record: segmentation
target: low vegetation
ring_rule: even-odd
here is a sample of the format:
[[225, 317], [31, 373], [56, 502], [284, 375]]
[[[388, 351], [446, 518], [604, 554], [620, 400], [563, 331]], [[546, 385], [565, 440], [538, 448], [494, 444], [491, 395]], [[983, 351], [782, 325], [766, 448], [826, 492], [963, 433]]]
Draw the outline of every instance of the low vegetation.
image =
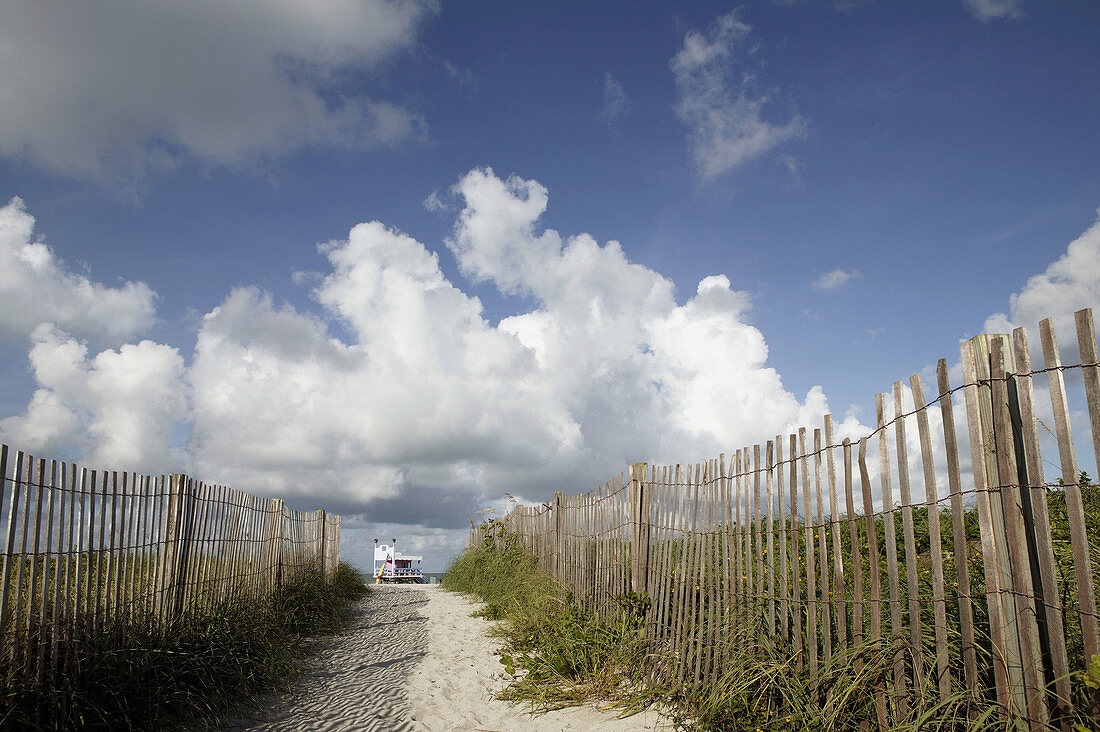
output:
[[[730, 637], [715, 652], [717, 674], [709, 684], [680, 681], [677, 656], [668, 650], [645, 645], [642, 618], [647, 597], [619, 597], [621, 611], [611, 624], [575, 606], [515, 538], [505, 535], [499, 523], [484, 524], [484, 542], [455, 559], [443, 579], [443, 588], [473, 594], [486, 603], [479, 614], [497, 622], [495, 631], [504, 641], [500, 671], [512, 680], [499, 697], [525, 704], [536, 712], [597, 700], [613, 705], [625, 715], [656, 704], [683, 730], [859, 730], [859, 720], [873, 720], [894, 700], [876, 691], [889, 681], [896, 654], [925, 657], [924, 668], [934, 668], [935, 648], [931, 633], [925, 633], [926, 649], [903, 648], [875, 641], [835, 653], [814, 678], [798, 665], [798, 658], [767, 646], [767, 639], [755, 630]], [[1021, 720], [1008, 720], [992, 699], [975, 700], [961, 692], [940, 702], [934, 680], [929, 674], [922, 689], [909, 688], [910, 705], [904, 715], [891, 708], [890, 717], [896, 730], [1025, 730]], [[1100, 683], [1100, 664], [1091, 673], [1075, 674], [1075, 684], [1093, 688]], [[1087, 719], [1075, 720], [1074, 730], [1090, 729]]]
[[297, 674], [312, 637], [341, 628], [351, 603], [368, 593], [362, 573], [345, 563], [340, 563], [334, 582], [326, 583], [319, 572], [304, 572], [263, 601], [243, 598], [185, 614], [165, 626], [140, 617], [116, 620], [112, 626], [79, 644], [63, 668], [45, 672], [40, 679], [27, 678], [15, 648], [0, 648], [0, 729], [146, 729], [213, 727], [233, 707], [257, 702], [262, 695], [285, 687]]
[[479, 614], [498, 623], [494, 630], [505, 641], [505, 652], [501, 658], [502, 671], [515, 679], [501, 694], [502, 698], [528, 704], [533, 710], [548, 710], [599, 699], [614, 701], [625, 709], [632, 708], [641, 678], [637, 675], [645, 654], [639, 617], [626, 606], [613, 626], [576, 607], [550, 577], [537, 569], [535, 558], [523, 550], [517, 542], [501, 537], [500, 542], [489, 542], [477, 549], [468, 551], [453, 562], [442, 579], [443, 589], [473, 594], [486, 603]]

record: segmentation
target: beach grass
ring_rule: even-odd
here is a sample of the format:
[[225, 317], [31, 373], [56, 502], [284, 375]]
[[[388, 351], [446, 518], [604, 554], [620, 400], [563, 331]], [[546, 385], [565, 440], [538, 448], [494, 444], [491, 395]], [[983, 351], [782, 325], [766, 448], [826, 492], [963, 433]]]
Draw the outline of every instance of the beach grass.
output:
[[45, 671], [39, 678], [26, 674], [12, 648], [0, 648], [0, 729], [161, 729], [214, 727], [235, 707], [254, 705], [266, 694], [285, 688], [300, 671], [312, 637], [340, 629], [351, 603], [368, 593], [363, 573], [342, 562], [332, 582], [325, 582], [319, 571], [302, 571], [265, 600], [242, 598], [191, 611], [163, 625], [143, 616], [116, 619], [95, 634], [77, 641], [61, 667]]
[[[900, 649], [898, 645], [869, 640], [848, 647], [820, 665], [818, 674], [812, 677], [799, 667], [797, 657], [775, 651], [759, 635], [730, 638], [718, 654], [722, 661], [715, 679], [708, 684], [680, 683], [649, 691], [650, 697], [662, 702], [679, 729], [702, 730], [805, 732], [812, 730], [859, 730], [863, 719], [869, 721], [869, 728], [876, 728], [876, 705], [881, 704], [883, 711], [894, 702], [891, 694], [881, 692], [898, 652], [913, 653], [913, 649]], [[962, 691], [940, 701], [934, 680], [927, 679], [923, 689], [909, 689], [909, 709], [904, 717], [887, 723], [889, 729], [904, 732], [931, 730], [958, 732], [987, 732], [1029, 729], [990, 700], [976, 699]]]
[[[733, 634], [716, 650], [717, 676], [707, 684], [679, 681], [678, 675], [660, 671], [676, 664], [675, 653], [666, 658], [659, 648], [646, 647], [638, 602], [623, 596], [617, 621], [609, 624], [571, 604], [565, 593], [514, 538], [493, 531], [488, 541], [468, 550], [451, 564], [441, 583], [444, 589], [472, 594], [486, 603], [479, 614], [499, 622], [494, 632], [504, 640], [500, 663], [510, 682], [497, 696], [524, 704], [535, 713], [593, 701], [615, 707], [624, 715], [657, 705], [678, 728], [693, 730], [776, 730], [793, 731], [861, 729], [860, 720], [876, 720], [876, 704], [893, 705], [892, 692], [876, 693], [878, 689], [889, 688], [890, 670], [898, 653], [924, 656], [924, 667], [933, 667], [935, 654], [934, 641], [926, 637], [927, 648], [901, 648], [897, 641], [869, 640], [836, 653], [813, 678], [799, 665], [799, 658], [770, 647], [759, 633]], [[1027, 729], [992, 700], [960, 692], [941, 700], [930, 675], [921, 689], [909, 688], [909, 710], [903, 715], [891, 709], [891, 729], [982, 732]], [[1083, 720], [1073, 720], [1075, 730], [1089, 729]], [[1093, 683], [1100, 684], [1100, 668]]]
[[514, 679], [498, 696], [503, 699], [522, 703], [539, 712], [597, 700], [621, 702], [633, 694], [634, 678], [641, 668], [645, 650], [641, 617], [626, 605], [616, 624], [606, 624], [594, 614], [579, 609], [546, 573], [538, 570], [535, 558], [511, 541], [504, 546], [487, 545], [465, 552], [451, 564], [442, 580], [442, 589], [472, 594], [485, 603], [479, 614], [498, 623], [494, 631], [505, 642], [500, 671]]

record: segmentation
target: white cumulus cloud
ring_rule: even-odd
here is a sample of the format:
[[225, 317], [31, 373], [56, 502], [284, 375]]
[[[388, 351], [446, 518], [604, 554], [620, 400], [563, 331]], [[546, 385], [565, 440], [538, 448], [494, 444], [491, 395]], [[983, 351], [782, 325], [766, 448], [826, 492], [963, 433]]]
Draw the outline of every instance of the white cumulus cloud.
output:
[[765, 154], [785, 143], [805, 135], [808, 124], [805, 118], [793, 113], [786, 122], [768, 121], [764, 110], [770, 99], [768, 92], [759, 90], [758, 67], [750, 41], [751, 27], [741, 20], [738, 9], [717, 18], [706, 32], [690, 31], [685, 37], [683, 45], [670, 62], [678, 93], [675, 111], [689, 131], [689, 144], [696, 168], [703, 179], [712, 179]]
[[513, 177], [503, 180], [485, 168], [467, 173], [453, 189], [466, 202], [448, 244], [457, 257], [462, 271], [478, 281], [491, 281], [503, 291], [529, 294], [539, 307], [501, 321], [499, 328], [511, 332], [534, 353], [544, 378], [581, 428], [585, 447], [606, 463], [615, 459], [677, 460], [717, 452], [780, 430], [797, 420], [801, 402], [783, 388], [779, 374], [764, 365], [768, 350], [761, 332], [745, 320], [751, 302], [749, 294], [733, 289], [726, 275], [714, 275], [701, 281], [693, 298], [678, 306], [672, 282], [657, 272], [630, 261], [615, 240], [601, 246], [587, 234], [564, 238], [554, 230], [539, 228], [538, 222], [548, 203], [548, 191], [535, 181]]
[[347, 343], [328, 336], [325, 321], [286, 307], [276, 307], [269, 296], [253, 288], [238, 289], [203, 320], [191, 376], [195, 394], [193, 444], [197, 465], [205, 471], [230, 471], [236, 482], [290, 494], [308, 485], [350, 501], [386, 498], [414, 483], [470, 490], [484, 465], [502, 470], [549, 462], [576, 439], [569, 416], [547, 397], [530, 352], [511, 335], [494, 329], [482, 318], [480, 302], [457, 289], [440, 272], [436, 256], [418, 242], [375, 221], [354, 227], [347, 239], [322, 246], [333, 268], [314, 293], [328, 316], [342, 321], [355, 338]]
[[985, 323], [984, 332], [1007, 333], [1020, 324], [1032, 328], [1038, 321], [1048, 317], [1053, 318], [1056, 332], [1064, 339], [1074, 332], [1073, 313], [1082, 308], [1096, 306], [1100, 301], [1100, 218], [1092, 226], [1068, 245], [1066, 252], [1043, 272], [1030, 277], [1020, 291], [1011, 295], [1008, 313], [997, 313], [990, 316]]
[[230, 3], [60, 0], [13, 0], [5, 3], [0, 38], [0, 152], [68, 176], [133, 178], [191, 157], [204, 164], [237, 165], [254, 159], [275, 157], [308, 146], [366, 147], [397, 143], [418, 133], [424, 121], [415, 113], [394, 102], [332, 91], [341, 71], [370, 69], [412, 44], [422, 19], [436, 7], [430, 0], [243, 0]]
[[184, 380], [184, 363], [176, 349], [147, 340], [104, 351], [89, 359], [87, 346], [47, 323], [35, 329], [29, 359], [38, 387], [23, 414], [0, 420], [0, 439], [42, 457], [79, 457], [94, 467], [128, 470], [167, 472], [179, 461], [173, 454], [172, 436], [177, 424], [186, 418], [187, 402]]
[[[476, 168], [450, 189], [460, 210], [447, 243], [465, 277], [525, 296], [526, 307], [494, 324], [485, 318], [480, 301], [443, 275], [437, 255], [415, 239], [379, 222], [359, 223], [344, 238], [320, 245], [329, 267], [311, 281], [317, 312], [293, 308], [254, 286], [237, 288], [200, 320], [193, 360], [186, 369], [175, 349], [145, 341], [89, 357], [86, 346], [49, 325], [37, 329], [30, 359], [39, 388], [23, 413], [0, 423], [2, 438], [47, 454], [68, 446], [99, 467], [184, 464], [203, 480], [286, 499], [299, 508], [323, 505], [366, 532], [397, 524], [429, 546], [455, 541], [477, 507], [509, 493], [526, 502], [546, 500], [554, 490], [585, 491], [634, 462], [690, 462], [779, 435], [829, 410], [819, 386], [800, 398], [785, 390], [779, 374], [767, 365], [768, 349], [763, 333], [747, 321], [752, 298], [720, 273], [705, 277], [682, 303], [668, 278], [630, 260], [618, 242], [599, 243], [586, 233], [564, 236], [540, 223], [550, 196], [540, 183]], [[838, 438], [866, 431], [853, 416], [838, 424]], [[173, 454], [172, 437], [184, 425], [190, 429], [183, 454]]]
[[0, 339], [27, 337], [42, 322], [51, 322], [69, 332], [82, 336], [114, 341], [131, 337], [150, 327], [155, 320], [155, 293], [143, 282], [126, 282], [115, 288], [91, 281], [88, 277], [70, 271], [44, 242], [34, 237], [35, 219], [26, 210], [22, 200], [15, 198], [0, 210]]

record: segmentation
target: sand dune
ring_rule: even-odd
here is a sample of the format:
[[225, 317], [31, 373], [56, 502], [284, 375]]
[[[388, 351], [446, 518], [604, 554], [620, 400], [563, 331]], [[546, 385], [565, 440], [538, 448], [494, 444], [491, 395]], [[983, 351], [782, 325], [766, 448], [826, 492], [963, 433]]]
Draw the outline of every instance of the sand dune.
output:
[[502, 668], [492, 651], [494, 643], [487, 635], [488, 621], [470, 616], [477, 604], [434, 586], [377, 586], [376, 592], [356, 606], [356, 616], [348, 630], [325, 645], [293, 692], [272, 698], [263, 713], [232, 720], [225, 729], [239, 731], [290, 732], [294, 730], [462, 730], [543, 732], [580, 729], [607, 732], [663, 728], [654, 712], [619, 720], [614, 712], [589, 706], [565, 709], [534, 716], [508, 703], [490, 698], [503, 685]]

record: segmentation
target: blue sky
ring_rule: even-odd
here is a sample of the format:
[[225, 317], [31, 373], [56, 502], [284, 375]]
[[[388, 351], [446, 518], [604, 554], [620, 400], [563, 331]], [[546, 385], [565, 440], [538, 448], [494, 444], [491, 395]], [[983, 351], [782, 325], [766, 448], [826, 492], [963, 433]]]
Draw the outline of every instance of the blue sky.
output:
[[941, 2], [555, 3], [548, 4], [354, 1], [210, 4], [5, 2], [0, 21], [0, 201], [0, 234], [7, 277], [0, 279], [0, 438], [20, 448], [120, 469], [185, 470], [205, 479], [345, 513], [365, 544], [378, 531], [400, 531], [439, 564], [456, 546], [464, 520], [505, 492], [538, 502], [556, 488], [586, 490], [633, 460], [695, 460], [818, 418], [826, 406], [854, 432], [873, 419], [873, 394], [945, 357], [957, 360], [958, 340], [995, 325], [1024, 324], [1094, 304], [1100, 291], [1100, 142], [1100, 6], [1091, 1], [953, 0]]

